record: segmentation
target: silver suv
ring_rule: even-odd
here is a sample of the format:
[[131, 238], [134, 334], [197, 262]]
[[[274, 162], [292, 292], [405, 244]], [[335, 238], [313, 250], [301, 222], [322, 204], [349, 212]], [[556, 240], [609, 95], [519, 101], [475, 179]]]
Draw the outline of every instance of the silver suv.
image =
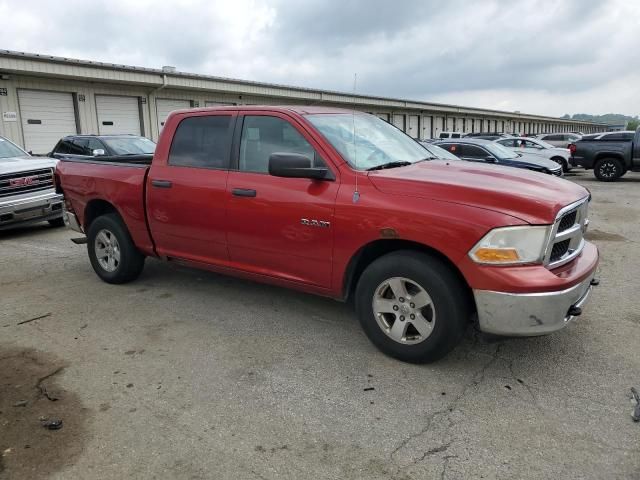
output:
[[31, 156], [19, 147], [3, 137], [0, 137], [0, 230], [46, 221], [53, 226], [63, 226], [63, 195], [56, 193], [54, 182], [54, 173], [57, 161], [51, 158]]
[[581, 135], [576, 134], [572, 133], [548, 133], [544, 134], [537, 135], [536, 139], [537, 138], [555, 146], [564, 148], [568, 148], [568, 145], [576, 141], [581, 139]]

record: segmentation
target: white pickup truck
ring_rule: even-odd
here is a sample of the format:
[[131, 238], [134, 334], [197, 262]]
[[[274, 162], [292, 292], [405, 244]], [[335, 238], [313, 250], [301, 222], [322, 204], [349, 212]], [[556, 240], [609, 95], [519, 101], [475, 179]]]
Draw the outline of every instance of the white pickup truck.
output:
[[0, 137], [0, 230], [47, 221], [53, 226], [63, 226], [63, 196], [57, 193], [54, 184], [54, 172], [57, 161], [51, 158], [31, 156], [19, 147], [3, 137]]

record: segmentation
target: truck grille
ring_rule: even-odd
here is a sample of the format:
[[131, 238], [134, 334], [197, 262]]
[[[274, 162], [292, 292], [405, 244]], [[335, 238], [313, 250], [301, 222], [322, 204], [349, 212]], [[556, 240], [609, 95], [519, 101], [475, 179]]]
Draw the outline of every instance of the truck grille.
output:
[[0, 175], [0, 197], [7, 197], [7, 196], [49, 189], [53, 187], [53, 168], [45, 168], [43, 169], [33, 170], [24, 172], [5, 174]]
[[569, 262], [581, 252], [584, 246], [584, 232], [588, 223], [588, 199], [585, 199], [561, 209], [557, 216], [552, 229], [550, 240], [545, 257], [545, 264], [550, 268], [554, 268]]

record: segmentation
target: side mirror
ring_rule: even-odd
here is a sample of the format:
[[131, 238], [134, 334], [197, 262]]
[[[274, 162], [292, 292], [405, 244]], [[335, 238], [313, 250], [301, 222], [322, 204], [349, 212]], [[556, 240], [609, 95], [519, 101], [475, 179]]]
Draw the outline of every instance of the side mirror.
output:
[[103, 149], [96, 149], [92, 150], [92, 155], [95, 156], [104, 156], [105, 154], [105, 150]]
[[306, 178], [319, 180], [328, 179], [332, 179], [329, 170], [323, 167], [322, 168], [312, 167], [312, 162], [310, 158], [302, 154], [288, 153], [272, 153], [269, 158], [269, 174], [273, 176], [292, 178]]
[[496, 163], [497, 161], [498, 160], [494, 157], [490, 155], [484, 158], [485, 161], [491, 163]]

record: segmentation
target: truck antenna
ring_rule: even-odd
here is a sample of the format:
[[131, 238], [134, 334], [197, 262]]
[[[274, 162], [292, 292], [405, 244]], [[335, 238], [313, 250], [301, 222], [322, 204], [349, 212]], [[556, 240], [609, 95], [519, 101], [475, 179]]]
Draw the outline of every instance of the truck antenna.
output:
[[355, 115], [355, 97], [357, 89], [357, 73], [354, 73], [353, 95], [352, 104], [352, 135], [354, 158], [355, 180], [355, 189], [353, 195], [353, 203], [357, 203], [359, 199], [360, 195], [358, 188], [358, 178], [359, 174], [357, 166], [357, 155], [356, 138]]

